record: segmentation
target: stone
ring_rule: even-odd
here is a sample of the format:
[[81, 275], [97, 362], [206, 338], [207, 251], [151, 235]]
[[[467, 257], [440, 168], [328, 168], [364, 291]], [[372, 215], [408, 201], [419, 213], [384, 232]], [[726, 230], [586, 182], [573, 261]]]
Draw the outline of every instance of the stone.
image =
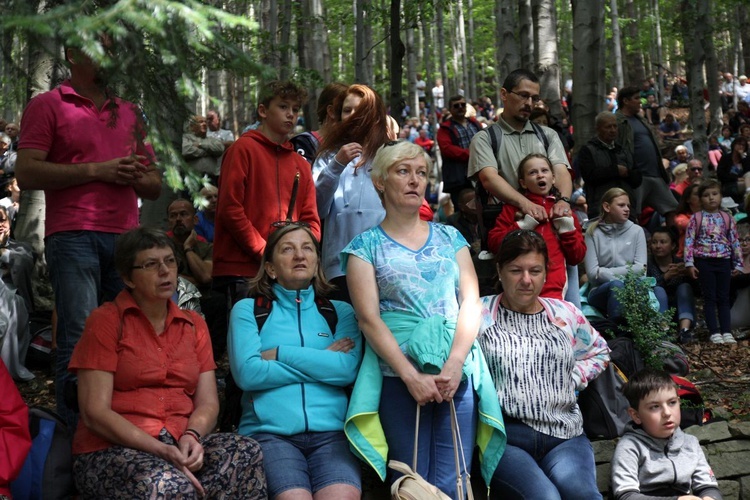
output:
[[594, 441], [591, 443], [593, 448], [595, 459], [595, 463], [599, 464], [600, 463], [610, 462], [614, 453], [616, 442], [609, 440], [604, 440], [600, 441]]
[[737, 422], [733, 423], [729, 423], [728, 426], [730, 434], [735, 438], [742, 439], [750, 439], [750, 422]]
[[740, 479], [740, 500], [750, 500], [750, 476], [745, 476]]
[[692, 426], [685, 430], [686, 433], [697, 437], [700, 443], [704, 444], [731, 439], [732, 437], [729, 431], [728, 423], [724, 421], [709, 424], [702, 426]]
[[599, 490], [606, 499], [608, 490], [609, 491], [611, 476], [611, 468], [610, 463], [605, 463], [596, 466], [596, 474], [597, 486]]
[[726, 479], [724, 478], [735, 477], [750, 475], [750, 440], [739, 440], [737, 441], [728, 441], [708, 444], [707, 449], [708, 450], [707, 459], [713, 470], [717, 478]]
[[744, 498], [740, 496], [740, 484], [738, 481], [726, 480], [718, 481], [719, 489], [722, 495], [723, 500], [741, 500]]

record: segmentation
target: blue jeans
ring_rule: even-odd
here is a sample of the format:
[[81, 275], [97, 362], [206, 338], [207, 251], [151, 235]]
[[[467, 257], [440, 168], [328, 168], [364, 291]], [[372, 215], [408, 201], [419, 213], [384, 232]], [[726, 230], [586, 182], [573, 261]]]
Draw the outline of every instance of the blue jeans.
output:
[[[608, 282], [598, 286], [589, 293], [588, 300], [589, 304], [597, 309], [614, 321], [621, 319], [622, 313], [622, 306], [617, 297], [616, 290], [624, 288], [624, 283], [619, 280], [612, 280]], [[668, 300], [666, 292], [662, 287], [654, 286], [653, 291], [659, 303], [659, 312], [665, 312], [668, 308]]]
[[[709, 258], [700, 258], [696, 257], [694, 261], [695, 266], [698, 270], [698, 282], [704, 298], [704, 315], [710, 334], [731, 332], [731, 306], [730, 299], [731, 259]], [[718, 311], [718, 325], [717, 322], [717, 309]]]
[[690, 283], [682, 283], [677, 286], [674, 296], [670, 296], [670, 307], [673, 303], [676, 309], [678, 320], [689, 319], [691, 323], [691, 326], [695, 324], [695, 302], [693, 289]]
[[361, 471], [360, 463], [350, 451], [348, 440], [342, 431], [334, 432], [310, 432], [287, 436], [262, 433], [251, 436], [260, 444], [263, 454], [263, 461], [268, 487], [269, 498], [273, 498], [287, 490], [296, 489], [304, 489], [314, 494], [327, 487], [337, 484], [345, 484], [361, 489], [360, 475]]
[[114, 248], [119, 235], [115, 234], [91, 231], [69, 231], [54, 233], [45, 239], [45, 253], [48, 264], [50, 279], [55, 296], [55, 301], [58, 320], [57, 327], [57, 350], [55, 383], [57, 410], [72, 430], [77, 424], [77, 414], [65, 404], [64, 395], [66, 382], [75, 380], [75, 376], [69, 373], [67, 369], [74, 347], [81, 336], [87, 319], [92, 310], [104, 302], [113, 300], [122, 289], [124, 285], [114, 267]]
[[[456, 477], [456, 470], [451, 433], [450, 406], [447, 402], [439, 403], [431, 403], [421, 406], [418, 448], [417, 472], [427, 481], [435, 485], [454, 500], [457, 496]], [[388, 446], [388, 458], [403, 462], [411, 467], [413, 462], [416, 409], [417, 404], [399, 377], [384, 377], [379, 413]], [[467, 466], [467, 472], [471, 472], [471, 463], [477, 427], [477, 411], [472, 383], [470, 379], [460, 384], [454, 397], [463, 450]], [[389, 484], [401, 475], [389, 469]]]
[[517, 420], [508, 418], [505, 423], [508, 440], [506, 449], [494, 474], [491, 483], [491, 498], [516, 500], [556, 500], [601, 499], [596, 482], [596, 470], [593, 450], [590, 442], [583, 434], [568, 440], [560, 439], [538, 432]]

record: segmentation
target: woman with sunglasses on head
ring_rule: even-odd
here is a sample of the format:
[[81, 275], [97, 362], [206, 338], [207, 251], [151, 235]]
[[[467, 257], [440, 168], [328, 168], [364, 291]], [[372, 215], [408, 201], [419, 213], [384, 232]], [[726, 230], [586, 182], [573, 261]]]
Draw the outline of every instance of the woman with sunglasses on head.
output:
[[[385, 480], [387, 459], [412, 464], [416, 453], [418, 474], [453, 498], [457, 498], [457, 476], [451, 428], [451, 401], [455, 405], [462, 447], [457, 451], [466, 458], [467, 471], [470, 470], [475, 437], [482, 436], [482, 474], [488, 481], [501, 454], [505, 442], [499, 405], [475, 338], [479, 323], [479, 297], [477, 280], [467, 242], [454, 227], [422, 221], [418, 215], [427, 184], [430, 159], [419, 146], [407, 141], [384, 145], [373, 160], [372, 179], [385, 208], [386, 216], [381, 224], [358, 235], [342, 252], [342, 260], [360, 327], [368, 342], [349, 406], [345, 430], [354, 450]], [[418, 450], [414, 450], [417, 413], [420, 404]], [[389, 474], [390, 483], [397, 478]]]
[[581, 311], [569, 302], [540, 296], [547, 274], [548, 261], [547, 246], [542, 236], [532, 230], [515, 230], [503, 239], [495, 260], [503, 292], [499, 295], [482, 298], [482, 322], [479, 335], [479, 341], [493, 377], [505, 420], [508, 444], [490, 484], [490, 499], [558, 499], [569, 500], [602, 498], [597, 487], [593, 447], [583, 432], [583, 422], [577, 403], [577, 392], [583, 389], [606, 368], [609, 361], [609, 350], [605, 341], [589, 323]]
[[324, 278], [320, 264], [320, 247], [310, 229], [299, 223], [286, 221], [269, 235], [258, 275], [250, 283], [250, 298], [239, 301], [232, 310], [229, 328], [228, 347], [230, 366], [237, 385], [243, 390], [242, 413], [238, 433], [253, 437], [262, 447], [270, 499], [360, 499], [360, 464], [350, 451], [343, 429], [348, 400], [345, 388], [355, 380], [362, 352], [361, 338], [352, 307], [346, 303], [324, 299], [332, 287]]
[[126, 287], [113, 302], [107, 303], [92, 312], [71, 358], [69, 369], [77, 374], [80, 419], [73, 443], [75, 481], [82, 498], [188, 498], [225, 496], [244, 499], [267, 498], [260, 448], [254, 440], [234, 434], [213, 434], [219, 409], [211, 342], [206, 323], [198, 313], [179, 309], [172, 300], [177, 280], [177, 263], [172, 241], [163, 231], [149, 228], [137, 228], [120, 235], [115, 250], [115, 265]]
[[318, 213], [325, 226], [322, 241], [322, 266], [325, 277], [337, 288], [330, 297], [350, 302], [346, 280], [340, 267], [339, 253], [357, 235], [381, 222], [385, 214], [372, 182], [371, 173], [371, 163], [377, 150], [390, 139], [395, 139], [396, 135], [390, 136], [385, 105], [377, 92], [365, 85], [356, 84], [351, 86], [335, 100], [335, 110], [342, 120], [333, 125], [329, 133], [324, 136], [319, 149], [318, 156], [313, 166], [313, 174], [316, 179], [316, 190]]

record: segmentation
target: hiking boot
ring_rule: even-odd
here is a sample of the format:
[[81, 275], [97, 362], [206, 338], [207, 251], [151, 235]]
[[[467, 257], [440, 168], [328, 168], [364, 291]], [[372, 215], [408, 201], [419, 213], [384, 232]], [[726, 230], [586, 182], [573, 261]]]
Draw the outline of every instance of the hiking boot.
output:
[[718, 333], [717, 333], [710, 335], [710, 342], [716, 344], [723, 344], [724, 340], [722, 334]]
[[728, 344], [736, 344], [736, 341], [731, 333], [725, 333], [722, 335], [723, 341], [723, 343]]
[[691, 329], [687, 328], [683, 328], [679, 331], [677, 342], [684, 345], [694, 343], [696, 339]]

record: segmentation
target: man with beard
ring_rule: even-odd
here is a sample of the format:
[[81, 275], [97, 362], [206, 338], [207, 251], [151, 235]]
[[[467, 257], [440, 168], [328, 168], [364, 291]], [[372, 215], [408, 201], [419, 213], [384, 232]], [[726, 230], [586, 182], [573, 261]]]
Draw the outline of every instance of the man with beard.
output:
[[179, 198], [171, 203], [168, 208], [169, 235], [175, 244], [176, 255], [179, 261], [179, 276], [186, 279], [195, 285], [201, 294], [200, 301], [201, 311], [204, 315], [210, 331], [215, 360], [221, 359], [226, 347], [226, 335], [227, 331], [226, 314], [226, 297], [220, 292], [212, 290], [213, 252], [213, 245], [197, 234], [195, 230], [198, 219], [193, 203], [185, 199]]
[[[65, 403], [65, 385], [75, 377], [66, 370], [73, 350], [80, 337], [89, 313], [103, 302], [113, 300], [123, 286], [114, 264], [114, 246], [120, 234], [138, 225], [138, 198], [157, 199], [161, 190], [161, 175], [153, 163], [153, 150], [144, 142], [145, 130], [141, 111], [133, 104], [116, 97], [106, 85], [100, 68], [79, 48], [65, 47], [65, 55], [72, 76], [56, 88], [33, 98], [24, 110], [21, 128], [24, 132], [20, 140], [15, 174], [21, 189], [44, 190], [46, 198], [45, 245], [50, 277], [55, 296], [57, 315], [57, 361], [55, 386], [58, 412], [73, 429], [78, 417]], [[104, 49], [112, 43], [104, 35], [101, 40]]]

